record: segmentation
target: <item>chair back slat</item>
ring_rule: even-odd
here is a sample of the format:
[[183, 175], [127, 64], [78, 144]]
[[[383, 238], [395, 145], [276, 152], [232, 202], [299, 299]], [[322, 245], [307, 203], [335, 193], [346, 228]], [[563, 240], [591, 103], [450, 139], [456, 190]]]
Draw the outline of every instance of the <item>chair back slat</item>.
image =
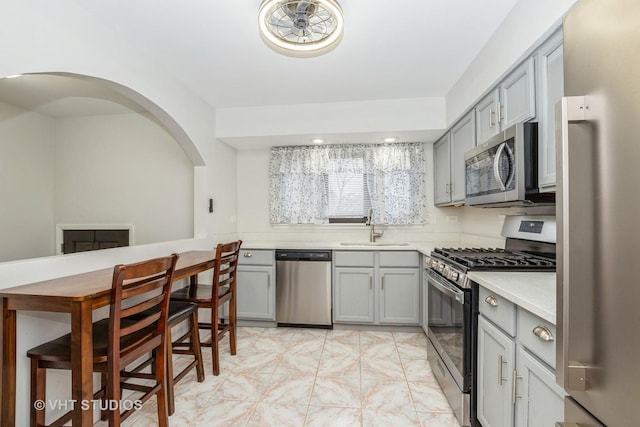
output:
[[143, 294], [149, 291], [149, 290], [161, 288], [165, 285], [166, 279], [165, 275], [164, 274], [145, 277], [145, 278], [138, 281], [133, 281], [129, 280], [123, 283], [122, 290], [122, 299], [125, 300], [131, 297], [138, 295]]
[[178, 254], [173, 254], [168, 257], [158, 258], [133, 264], [115, 266], [112, 285], [109, 328], [109, 357], [117, 356], [126, 349], [120, 348], [120, 343], [125, 341], [137, 344], [164, 335], [166, 326], [170, 290]]
[[137, 315], [139, 317], [144, 314], [148, 314], [147, 309], [151, 312], [158, 312], [159, 314], [159, 309], [153, 309], [158, 307], [158, 305], [162, 303], [164, 298], [162, 292], [155, 297], [143, 300], [127, 308], [123, 308], [121, 311], [121, 318], [127, 318], [131, 316]]

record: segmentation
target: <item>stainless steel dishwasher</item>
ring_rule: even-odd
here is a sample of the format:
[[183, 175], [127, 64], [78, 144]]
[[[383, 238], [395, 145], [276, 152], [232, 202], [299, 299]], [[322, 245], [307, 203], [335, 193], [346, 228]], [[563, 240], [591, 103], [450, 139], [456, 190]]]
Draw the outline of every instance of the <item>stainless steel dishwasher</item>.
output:
[[308, 326], [328, 328], [332, 328], [331, 289], [331, 251], [305, 250], [276, 250], [276, 322], [282, 326]]

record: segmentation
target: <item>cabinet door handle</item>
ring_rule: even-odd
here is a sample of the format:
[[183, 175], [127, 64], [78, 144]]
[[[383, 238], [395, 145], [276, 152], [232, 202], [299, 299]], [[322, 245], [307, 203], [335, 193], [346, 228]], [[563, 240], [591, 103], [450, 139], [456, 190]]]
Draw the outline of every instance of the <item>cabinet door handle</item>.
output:
[[267, 278], [268, 288], [272, 287], [271, 286], [271, 275], [272, 274], [268, 273]]
[[518, 395], [517, 392], [517, 379], [521, 379], [524, 377], [517, 375], [517, 370], [514, 370], [512, 374], [512, 402], [515, 406], [516, 402], [517, 397], [518, 398], [522, 398], [522, 395]]
[[381, 288], [384, 292], [384, 284], [385, 280], [383, 279], [385, 279], [383, 275], [381, 278]]
[[543, 341], [549, 342], [550, 341], [554, 341], [554, 337], [550, 330], [544, 326], [540, 325], [535, 327], [531, 332]]
[[508, 362], [504, 360], [502, 355], [498, 355], [498, 385], [502, 386], [504, 381], [508, 378], [503, 378], [503, 365]]
[[449, 194], [451, 193], [450, 188], [450, 184], [445, 184], [445, 194]]
[[252, 257], [252, 253], [250, 252], [245, 252], [243, 256], [248, 258]]
[[497, 107], [497, 119], [498, 123], [502, 121], [503, 119], [502, 114], [502, 110], [503, 106], [502, 106], [501, 102], [498, 102]]
[[490, 295], [485, 298], [485, 302], [489, 305], [493, 307], [497, 307], [498, 306], [498, 302], [496, 298], [494, 296]]
[[373, 278], [370, 274], [369, 277], [369, 282], [370, 290], [374, 289], [373, 288]]
[[489, 126], [490, 128], [494, 126], [493, 117], [493, 110], [494, 109], [490, 108], [489, 113]]

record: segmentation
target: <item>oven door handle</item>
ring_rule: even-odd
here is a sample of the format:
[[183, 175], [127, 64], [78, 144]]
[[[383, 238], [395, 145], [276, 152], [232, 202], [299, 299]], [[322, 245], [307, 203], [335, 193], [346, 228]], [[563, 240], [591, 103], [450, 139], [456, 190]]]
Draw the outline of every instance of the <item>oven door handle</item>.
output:
[[461, 303], [464, 304], [464, 292], [456, 289], [452, 289], [450, 286], [442, 282], [430, 274], [429, 277], [429, 282], [436, 288], [443, 293]]

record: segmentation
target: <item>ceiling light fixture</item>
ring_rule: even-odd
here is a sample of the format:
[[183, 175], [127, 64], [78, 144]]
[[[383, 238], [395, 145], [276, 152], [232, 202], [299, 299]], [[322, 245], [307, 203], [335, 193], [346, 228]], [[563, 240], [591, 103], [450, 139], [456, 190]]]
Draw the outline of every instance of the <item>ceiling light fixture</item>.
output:
[[316, 56], [327, 52], [334, 48], [342, 38], [344, 23], [342, 10], [336, 0], [264, 0], [259, 9], [259, 28], [261, 36], [267, 45], [278, 52], [290, 56], [307, 57]]
[[386, 143], [392, 143], [397, 141], [399, 139], [396, 137], [387, 137], [382, 140]]
[[320, 138], [317, 138], [312, 140], [312, 142], [315, 144], [320, 144], [324, 143], [324, 140]]

